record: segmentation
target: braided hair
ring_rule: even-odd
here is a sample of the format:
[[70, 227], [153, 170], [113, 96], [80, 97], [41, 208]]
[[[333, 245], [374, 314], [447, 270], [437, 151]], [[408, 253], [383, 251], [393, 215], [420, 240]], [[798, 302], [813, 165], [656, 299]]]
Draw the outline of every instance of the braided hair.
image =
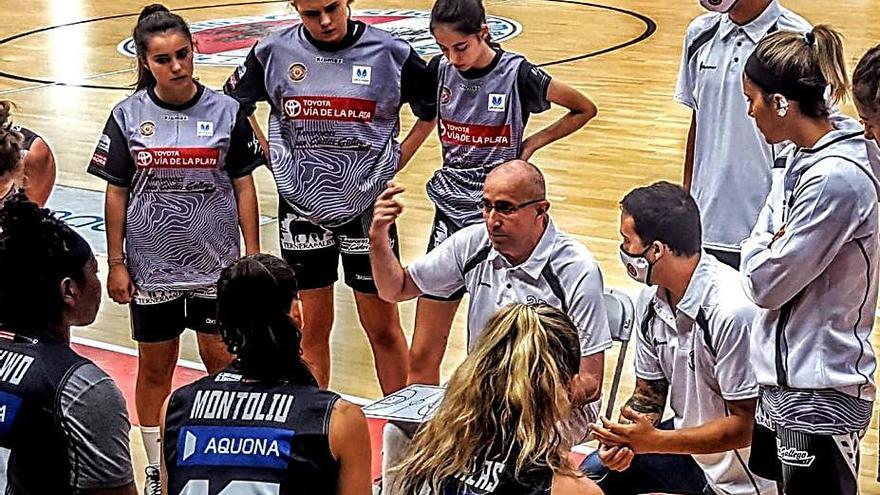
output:
[[6, 201], [0, 212], [0, 271], [3, 275], [3, 281], [0, 285], [0, 326], [9, 328], [19, 334], [42, 338], [53, 337], [57, 327], [63, 321], [64, 303], [59, 287], [66, 277], [80, 284], [85, 284], [85, 266], [93, 258], [92, 251], [86, 241], [63, 222], [53, 217], [49, 210], [39, 207], [28, 199], [24, 192], [18, 192]]
[[297, 384], [317, 386], [317, 382], [301, 356], [301, 330], [290, 315], [291, 304], [297, 299], [298, 285], [294, 270], [283, 260], [267, 254], [258, 254], [242, 258], [222, 271], [218, 284], [218, 317], [221, 335], [230, 352], [236, 356], [238, 367], [244, 376], [263, 381], [285, 381]]

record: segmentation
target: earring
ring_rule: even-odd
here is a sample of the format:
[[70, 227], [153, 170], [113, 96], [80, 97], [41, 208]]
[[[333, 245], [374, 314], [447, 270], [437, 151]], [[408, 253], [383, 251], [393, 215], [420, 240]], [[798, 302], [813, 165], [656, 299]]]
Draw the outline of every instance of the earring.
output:
[[789, 106], [789, 102], [784, 98], [779, 101], [777, 108], [777, 114], [781, 117], [786, 117]]

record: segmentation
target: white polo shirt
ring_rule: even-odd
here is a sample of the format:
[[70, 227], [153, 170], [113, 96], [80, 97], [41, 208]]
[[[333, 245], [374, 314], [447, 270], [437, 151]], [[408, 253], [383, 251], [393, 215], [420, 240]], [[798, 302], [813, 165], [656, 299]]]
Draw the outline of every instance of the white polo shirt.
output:
[[749, 236], [771, 187], [771, 171], [775, 158], [774, 148], [767, 143], [747, 113], [748, 107], [743, 93], [742, 74], [745, 63], [759, 41], [767, 34], [780, 30], [808, 31], [811, 27], [807, 21], [781, 6], [777, 0], [773, 0], [761, 15], [750, 23], [742, 26], [735, 24], [727, 14], [707, 13], [693, 20], [687, 30], [679, 76], [674, 99], [696, 111], [696, 134], [691, 192], [701, 210], [704, 247], [738, 252], [740, 243]]
[[472, 225], [458, 231], [429, 253], [406, 268], [422, 293], [436, 296], [447, 297], [464, 286], [470, 295], [468, 314], [468, 346], [469, 352], [491, 316], [499, 309], [511, 303], [546, 303], [564, 311], [579, 328], [582, 356], [593, 355], [612, 346], [603, 295], [603, 278], [594, 258], [584, 245], [555, 229], [554, 223], [550, 220], [537, 246], [525, 262], [514, 266], [490, 245], [485, 223]]
[[[636, 376], [648, 380], [665, 380], [669, 382], [669, 404], [674, 413], [674, 428], [694, 427], [728, 416], [725, 400], [731, 401], [758, 398], [758, 385], [750, 363], [750, 326], [758, 311], [746, 296], [739, 282], [739, 273], [704, 252], [682, 299], [674, 310], [670, 307], [666, 290], [650, 287], [642, 291], [637, 304], [637, 327]], [[735, 451], [692, 456], [705, 472], [708, 481], [716, 492], [730, 495], [749, 494], [776, 494], [775, 484], [750, 473], [747, 467], [750, 447]]]

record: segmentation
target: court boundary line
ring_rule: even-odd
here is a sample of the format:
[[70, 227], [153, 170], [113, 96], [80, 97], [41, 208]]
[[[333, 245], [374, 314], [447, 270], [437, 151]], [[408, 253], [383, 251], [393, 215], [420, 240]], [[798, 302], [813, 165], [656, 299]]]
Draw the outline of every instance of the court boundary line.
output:
[[[538, 64], [539, 67], [546, 67], [568, 63], [598, 56], [626, 48], [639, 43], [651, 37], [657, 30], [657, 23], [646, 15], [624, 8], [577, 0], [542, 0], [547, 2], [577, 5], [595, 8], [620, 13], [637, 19], [645, 24], [645, 29], [640, 35], [625, 42], [592, 52], [562, 59]], [[37, 86], [22, 88], [16, 88], [0, 93], [5, 94], [43, 88], [53, 86], [116, 91], [131, 91], [134, 87], [70, 83], [26, 76], [0, 70], [0, 78], [23, 82], [35, 83]], [[139, 16], [139, 12], [104, 16], [55, 25], [42, 27], [19, 33], [0, 39], [0, 46], [4, 45], [22, 38], [52, 30], [84, 24], [130, 17]], [[254, 1], [184, 7], [174, 9], [175, 12], [194, 10], [277, 3], [287, 3], [288, 0], [260, 0]], [[117, 70], [85, 76], [84, 80], [94, 79], [114, 74]]]

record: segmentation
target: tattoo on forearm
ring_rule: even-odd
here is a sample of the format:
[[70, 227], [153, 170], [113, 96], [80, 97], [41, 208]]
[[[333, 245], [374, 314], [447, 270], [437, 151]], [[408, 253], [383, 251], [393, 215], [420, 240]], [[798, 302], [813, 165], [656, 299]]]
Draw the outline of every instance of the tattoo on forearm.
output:
[[631, 398], [627, 402], [625, 406], [638, 413], [650, 416], [654, 423], [657, 424], [662, 416], [666, 401], [669, 385], [666, 380], [649, 380], [637, 379], [636, 387]]

